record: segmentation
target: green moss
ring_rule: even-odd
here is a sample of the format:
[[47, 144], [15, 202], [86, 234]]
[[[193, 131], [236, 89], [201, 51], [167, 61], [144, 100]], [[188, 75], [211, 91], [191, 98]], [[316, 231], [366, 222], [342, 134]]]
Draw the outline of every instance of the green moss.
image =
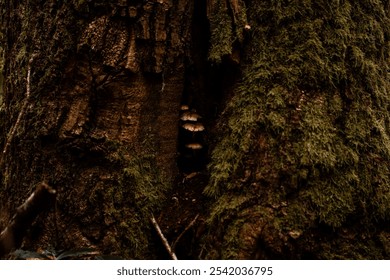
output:
[[319, 259], [326, 259], [349, 260], [353, 260], [382, 259], [382, 251], [379, 249], [377, 244], [372, 240], [354, 240], [354, 241], [341, 239], [337, 239], [324, 246], [319, 254]]
[[162, 205], [161, 201], [164, 201], [165, 194], [168, 188], [168, 182], [164, 181], [158, 172], [158, 170], [154, 164], [154, 158], [136, 158], [129, 161], [127, 167], [123, 169], [122, 188], [131, 188], [131, 195], [135, 207], [130, 211], [132, 212], [131, 219], [124, 222], [127, 226], [127, 233], [124, 238], [131, 241], [129, 249], [133, 250], [132, 254], [137, 258], [142, 258], [146, 251], [150, 251], [151, 248], [147, 248], [150, 241], [150, 234], [152, 230], [149, 225], [149, 221], [152, 214], [157, 212], [161, 209]]
[[149, 217], [151, 213], [158, 211], [161, 206], [161, 200], [168, 188], [169, 184], [163, 178], [159, 172], [157, 166], [155, 166], [155, 157], [144, 157], [142, 158], [135, 158], [127, 162], [127, 167], [123, 169], [123, 181], [124, 187], [128, 184], [134, 186], [134, 198], [137, 204], [137, 208], [141, 214]]
[[104, 211], [106, 219], [114, 221], [116, 231], [119, 237], [113, 245], [121, 247], [117, 249], [122, 252], [122, 256], [126, 258], [144, 259], [154, 248], [149, 248], [151, 228], [149, 221], [152, 214], [157, 212], [161, 209], [166, 193], [171, 186], [164, 178], [156, 165], [155, 155], [151, 149], [151, 143], [147, 141], [144, 144], [143, 154], [138, 154], [134, 148], [125, 146], [123, 144], [111, 141], [106, 143], [107, 151], [107, 159], [114, 165], [119, 167], [122, 171], [115, 180], [116, 184], [112, 185], [109, 189], [104, 190], [104, 201], [106, 205]]
[[244, 39], [244, 28], [247, 23], [246, 12], [246, 8], [243, 1], [233, 1], [218, 0], [214, 1], [210, 1], [208, 15], [210, 26], [210, 39], [209, 60], [219, 64], [224, 56], [232, 54], [234, 44], [241, 44]]
[[[272, 2], [258, 1], [248, 8], [249, 20], [254, 36], [246, 47], [246, 66], [242, 83], [238, 86], [220, 121], [221, 138], [212, 153], [210, 168], [211, 179], [204, 193], [217, 199], [210, 218], [216, 223], [223, 222], [228, 230], [237, 236], [241, 225], [232, 223], [244, 209], [233, 210], [230, 203], [245, 194], [249, 202], [244, 206], [249, 209], [269, 205], [272, 199], [289, 201], [284, 218], [268, 217], [278, 224], [282, 236], [286, 236], [290, 229], [308, 229], [316, 224], [329, 226], [334, 229], [347, 226], [350, 217], [371, 225], [379, 221], [386, 223], [390, 220], [390, 196], [389, 143], [390, 106], [389, 81], [387, 73], [389, 57], [390, 20], [383, 3], [375, 1], [352, 2], [326, 1]], [[381, 249], [370, 254], [365, 250], [356, 249], [356, 256], [380, 256]], [[248, 183], [242, 183], [243, 170], [249, 170], [253, 175]], [[299, 206], [300, 210], [290, 211], [292, 205]], [[257, 192], [253, 191], [254, 186], [262, 186]], [[229, 203], [223, 198], [231, 196]], [[227, 253], [232, 248], [225, 247]]]
[[221, 0], [217, 0], [213, 6], [213, 13], [209, 17], [211, 33], [210, 43], [209, 58], [212, 61], [220, 62], [224, 55], [231, 54], [232, 50], [233, 34], [233, 25], [232, 20], [228, 13], [228, 8], [226, 5], [226, 1]]

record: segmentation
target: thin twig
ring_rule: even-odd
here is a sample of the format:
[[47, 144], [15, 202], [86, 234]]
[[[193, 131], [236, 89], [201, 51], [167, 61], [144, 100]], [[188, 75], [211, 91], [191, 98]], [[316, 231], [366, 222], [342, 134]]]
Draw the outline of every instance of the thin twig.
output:
[[27, 79], [26, 90], [26, 97], [29, 98], [31, 94], [30, 86], [31, 80], [31, 67], [32, 63], [36, 56], [34, 53], [30, 59], [28, 65], [27, 77], [26, 81]]
[[199, 215], [198, 213], [195, 217], [182, 232], [176, 239], [173, 243], [171, 247], [172, 247], [172, 250], [175, 250], [177, 244], [181, 237], [193, 226], [194, 226], [195, 223], [199, 216]]
[[167, 240], [163, 234], [157, 222], [152, 213], [151, 217], [151, 221], [157, 232], [164, 246], [169, 254], [173, 260], [178, 260], [174, 252], [169, 244]]

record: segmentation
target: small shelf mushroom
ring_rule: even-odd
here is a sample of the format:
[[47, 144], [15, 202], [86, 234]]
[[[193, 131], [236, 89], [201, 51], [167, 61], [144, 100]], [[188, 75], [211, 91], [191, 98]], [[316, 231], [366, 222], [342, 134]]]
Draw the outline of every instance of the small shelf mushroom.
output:
[[181, 104], [180, 110], [183, 111], [188, 111], [189, 110], [189, 106], [184, 104], [182, 106]]
[[201, 123], [185, 123], [181, 126], [185, 129], [192, 132], [200, 132], [205, 130], [205, 128], [203, 124]]
[[195, 121], [195, 122], [199, 120], [201, 117], [200, 115], [195, 112], [187, 111], [183, 113], [180, 117], [181, 120], [184, 121]]
[[192, 150], [192, 155], [194, 161], [196, 159], [199, 158], [199, 152], [203, 149], [203, 145], [199, 143], [193, 142], [195, 143], [189, 143], [185, 145], [186, 148], [190, 150]]
[[188, 143], [190, 144], [186, 144], [185, 147], [192, 150], [199, 150], [203, 148], [203, 145], [199, 143]]
[[180, 116], [178, 142], [178, 160], [177, 158], [178, 165], [181, 171], [186, 172], [200, 171], [205, 167], [207, 154], [207, 148], [208, 147], [204, 146], [205, 140], [205, 125], [201, 122], [202, 116], [198, 114], [196, 110], [187, 105], [183, 104], [180, 108]]

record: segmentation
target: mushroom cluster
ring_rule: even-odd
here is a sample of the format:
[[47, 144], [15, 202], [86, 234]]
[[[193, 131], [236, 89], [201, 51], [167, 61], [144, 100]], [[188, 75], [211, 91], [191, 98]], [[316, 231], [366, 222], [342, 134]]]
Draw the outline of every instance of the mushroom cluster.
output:
[[201, 121], [202, 117], [197, 113], [195, 109], [191, 109], [188, 105], [182, 105], [181, 108], [180, 113], [179, 144], [179, 155], [178, 164], [180, 169], [184, 172], [200, 171], [205, 165], [206, 161], [205, 135], [205, 127]]

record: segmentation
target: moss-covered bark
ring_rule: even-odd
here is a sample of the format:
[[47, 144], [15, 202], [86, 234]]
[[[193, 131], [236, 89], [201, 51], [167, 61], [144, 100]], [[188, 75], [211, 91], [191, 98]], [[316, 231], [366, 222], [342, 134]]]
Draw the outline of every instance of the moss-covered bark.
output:
[[6, 142], [26, 98], [26, 75], [28, 61], [33, 57], [31, 68], [31, 96], [8, 149], [2, 160], [2, 183], [0, 193], [0, 229], [4, 227], [16, 208], [30, 193], [37, 183], [45, 180], [58, 191], [56, 209], [41, 217], [33, 227], [24, 246], [30, 250], [53, 247], [57, 250], [95, 246], [105, 254], [119, 255], [126, 258], [153, 258], [155, 250], [151, 236], [152, 232], [149, 219], [152, 212], [156, 212], [163, 206], [165, 194], [176, 174], [176, 150], [178, 115], [184, 82], [184, 59], [190, 37], [190, 25], [193, 7], [192, 1], [132, 1], [128, 4], [124, 1], [0, 1], [2, 16], [2, 45], [4, 49], [4, 113], [2, 144]]
[[[213, 236], [205, 242], [211, 244], [208, 258], [246, 258], [250, 257], [285, 258], [388, 258], [390, 206], [390, 113], [389, 53], [390, 23], [388, 1], [271, 1], [246, 1], [250, 31], [247, 43], [242, 49], [244, 60], [244, 76], [219, 123], [222, 136], [214, 149], [210, 166], [211, 179], [205, 193], [216, 198], [210, 219]], [[220, 32], [219, 25], [212, 26], [214, 34]]]
[[[96, 247], [103, 253], [129, 258], [154, 258], [158, 256], [149, 221], [151, 211], [156, 213], [167, 203], [186, 203], [184, 207], [168, 205], [161, 221], [177, 230], [176, 221], [183, 221], [183, 228], [197, 216], [197, 223], [192, 229], [196, 247], [187, 244], [178, 249], [193, 249], [196, 254], [182, 253], [185, 257], [214, 258], [303, 258], [327, 259], [344, 258], [389, 258], [390, 246], [390, 164], [389, 40], [390, 36], [389, 1], [258, 1], [254, 0], [144, 1], [27, 1], [1, 0], [1, 44], [4, 61], [1, 114], [4, 118], [0, 125], [2, 130], [1, 147], [10, 139], [10, 131], [15, 131], [6, 152], [1, 158], [0, 229], [4, 228], [16, 207], [21, 204], [39, 182], [46, 181], [58, 191], [57, 208], [40, 217], [33, 226], [23, 246], [30, 251], [38, 248], [71, 249], [77, 247]], [[177, 174], [176, 159], [180, 100], [201, 104], [199, 112], [205, 117], [206, 137], [212, 151], [205, 197], [199, 196], [207, 176], [192, 174], [182, 180], [174, 194], [195, 195], [195, 202], [167, 195], [173, 177]], [[31, 68], [30, 98], [25, 96], [29, 60]], [[193, 180], [195, 188], [187, 190], [187, 181]], [[222, 116], [217, 113], [228, 102]], [[183, 240], [194, 241], [189, 234]], [[242, 73], [242, 81], [234, 83]], [[20, 125], [14, 127], [20, 115]]]

